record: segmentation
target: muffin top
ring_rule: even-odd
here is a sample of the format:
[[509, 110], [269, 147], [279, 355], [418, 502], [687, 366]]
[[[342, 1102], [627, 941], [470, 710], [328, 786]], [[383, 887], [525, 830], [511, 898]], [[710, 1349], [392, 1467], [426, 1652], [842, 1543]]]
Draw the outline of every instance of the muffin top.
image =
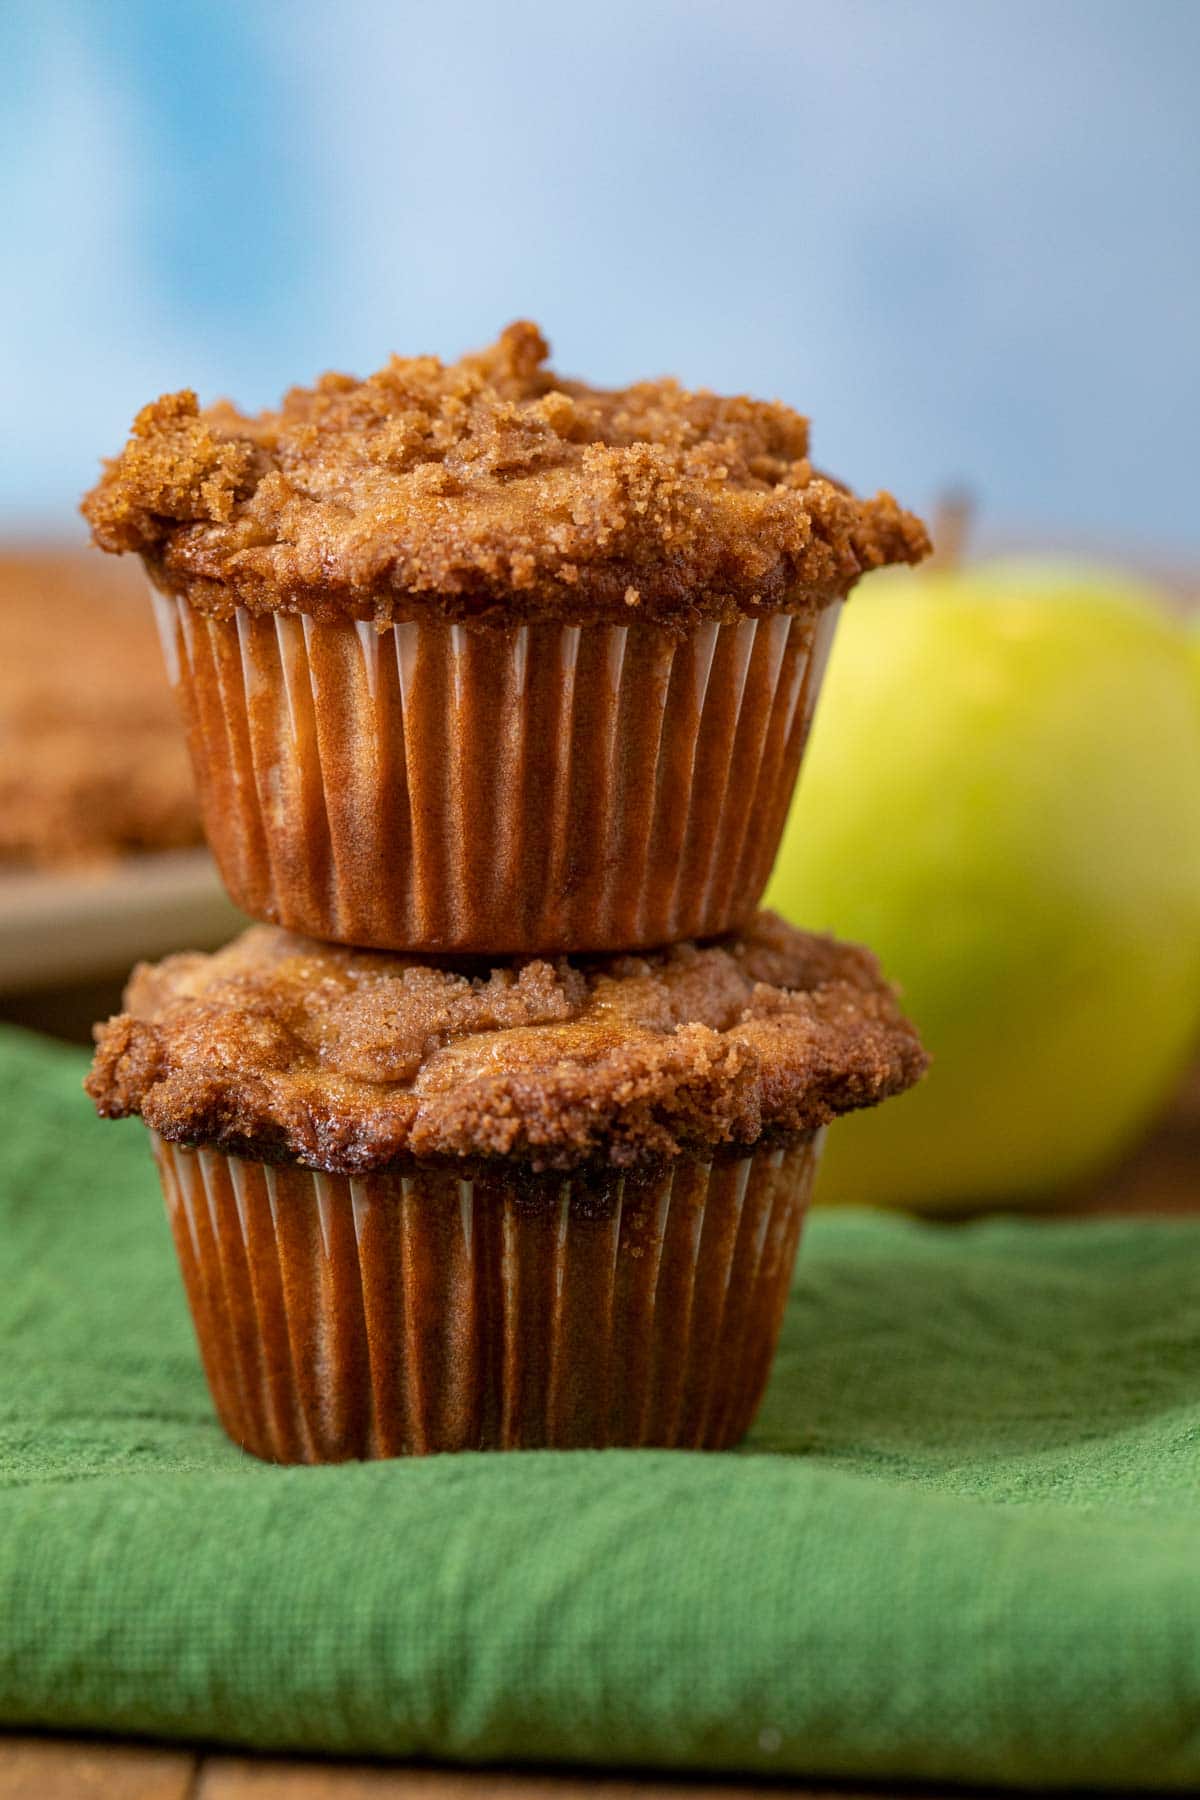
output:
[[491, 348], [456, 362], [396, 357], [366, 381], [335, 373], [287, 394], [279, 410], [250, 419], [225, 402], [202, 410], [190, 390], [164, 396], [138, 414], [130, 440], [82, 504], [96, 541], [105, 551], [138, 551], [159, 585], [220, 616], [237, 606], [391, 622], [439, 613], [453, 620], [673, 621], [821, 608], [846, 594], [863, 572], [888, 563], [919, 561], [929, 548], [924, 527], [885, 493], [861, 501], [808, 462], [808, 421], [783, 405], [684, 390], [668, 379], [601, 391], [546, 369], [547, 345], [535, 325], [518, 321]]
[[518, 960], [490, 968], [342, 948], [260, 925], [213, 954], [186, 953], [135, 969], [125, 995], [126, 1011], [97, 1028], [97, 1053], [85, 1086], [103, 1116], [138, 1114], [164, 1137], [262, 1160], [290, 1160], [323, 1171], [356, 1174], [410, 1159], [507, 1158], [537, 1169], [630, 1165], [812, 1128], [913, 1085], [927, 1064], [919, 1042], [868, 951], [795, 929], [764, 911], [745, 933], [706, 945], [683, 943], [650, 955]]

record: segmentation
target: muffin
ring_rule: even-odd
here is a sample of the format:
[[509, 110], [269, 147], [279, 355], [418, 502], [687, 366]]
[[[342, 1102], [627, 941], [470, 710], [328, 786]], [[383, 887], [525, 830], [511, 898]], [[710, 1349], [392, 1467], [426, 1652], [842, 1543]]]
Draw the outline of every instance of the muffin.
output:
[[499, 954], [636, 948], [737, 929], [751, 917], [770, 873], [842, 599], [866, 569], [919, 560], [929, 547], [922, 525], [885, 494], [861, 501], [810, 466], [807, 421], [784, 406], [685, 390], [667, 380], [602, 391], [551, 373], [538, 329], [518, 322], [492, 348], [454, 364], [398, 357], [365, 381], [331, 373], [256, 419], [180, 392], [149, 406], [83, 506], [100, 547], [140, 555], [152, 582], [169, 668], [183, 704], [208, 836], [233, 899], [250, 916], [332, 941], [420, 953]]
[[730, 1446], [746, 1432], [768, 1377], [824, 1126], [838, 1113], [873, 1104], [917, 1081], [926, 1058], [870, 954], [759, 914], [741, 936], [639, 956], [515, 960], [488, 968], [335, 947], [257, 926], [214, 955], [186, 954], [134, 970], [122, 1014], [101, 1025], [87, 1088], [102, 1116], [140, 1115], [150, 1129], [209, 1386], [227, 1433], [255, 1455], [282, 1462], [320, 1462], [458, 1449], [621, 1445]]
[[[55, 547], [13, 547], [0, 554], [0, 870], [75, 870], [109, 865], [128, 855], [200, 845], [202, 834], [188, 754], [140, 583], [131, 569]], [[53, 646], [47, 646], [47, 619], [53, 618]]]

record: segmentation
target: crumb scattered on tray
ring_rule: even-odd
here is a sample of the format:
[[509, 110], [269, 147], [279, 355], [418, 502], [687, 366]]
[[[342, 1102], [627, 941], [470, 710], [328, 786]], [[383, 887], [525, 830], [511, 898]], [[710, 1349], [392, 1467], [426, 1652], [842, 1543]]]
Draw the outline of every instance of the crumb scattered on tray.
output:
[[197, 845], [203, 839], [189, 760], [145, 590], [137, 565], [117, 565], [89, 551], [15, 550], [0, 551], [0, 867], [60, 868], [108, 862], [129, 853]]

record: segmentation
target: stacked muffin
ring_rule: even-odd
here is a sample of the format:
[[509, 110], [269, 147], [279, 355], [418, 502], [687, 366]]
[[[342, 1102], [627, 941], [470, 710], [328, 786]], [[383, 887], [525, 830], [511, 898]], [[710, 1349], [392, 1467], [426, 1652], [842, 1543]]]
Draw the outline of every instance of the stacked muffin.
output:
[[536, 328], [522, 323], [459, 364], [397, 359], [364, 383], [332, 374], [255, 420], [178, 393], [147, 408], [84, 506], [99, 545], [143, 557], [185, 717], [209, 839], [233, 899], [262, 923], [213, 956], [185, 954], [133, 972], [124, 1013], [101, 1027], [88, 1090], [104, 1116], [140, 1115], [151, 1130], [208, 1379], [226, 1430], [255, 1454], [291, 1462], [462, 1448], [624, 1444], [729, 1445], [746, 1431], [769, 1371], [824, 1124], [912, 1085], [925, 1057], [870, 956], [754, 912], [777, 848], [840, 602], [863, 570], [925, 553], [924, 530], [886, 495], [862, 502], [809, 466], [806, 422], [786, 408], [648, 383], [609, 393], [554, 376]]

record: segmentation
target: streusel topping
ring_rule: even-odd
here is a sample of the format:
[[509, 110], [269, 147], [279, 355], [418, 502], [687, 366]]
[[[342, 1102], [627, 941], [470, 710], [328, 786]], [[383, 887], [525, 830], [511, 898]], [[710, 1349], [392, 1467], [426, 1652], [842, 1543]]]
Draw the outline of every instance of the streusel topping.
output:
[[516, 960], [497, 966], [436, 966], [432, 961], [317, 943], [270, 927], [254, 927], [214, 955], [187, 953], [135, 969], [125, 996], [127, 1010], [97, 1029], [97, 1054], [86, 1086], [102, 1115], [138, 1114], [166, 1138], [266, 1160], [283, 1159], [331, 1172], [360, 1173], [407, 1159], [510, 1158], [541, 1168], [629, 1164], [816, 1128], [840, 1113], [875, 1103], [915, 1083], [927, 1064], [917, 1037], [868, 951], [798, 930], [764, 911], [744, 934], [707, 945], [684, 943], [650, 955]]
[[215, 614], [245, 607], [392, 622], [436, 612], [454, 619], [663, 620], [681, 627], [703, 618], [817, 609], [844, 596], [864, 572], [887, 563], [918, 562], [929, 549], [924, 527], [885, 493], [863, 500], [812, 469], [807, 420], [784, 405], [685, 389], [667, 379], [609, 391], [560, 377], [546, 366], [547, 344], [534, 324], [519, 321], [486, 350], [447, 365], [432, 357], [396, 358], [365, 380], [334, 373], [288, 393], [278, 411], [247, 418], [226, 402], [202, 409], [190, 390], [164, 396], [138, 414], [130, 440], [83, 503], [96, 540], [105, 550], [139, 552], [159, 584]]

